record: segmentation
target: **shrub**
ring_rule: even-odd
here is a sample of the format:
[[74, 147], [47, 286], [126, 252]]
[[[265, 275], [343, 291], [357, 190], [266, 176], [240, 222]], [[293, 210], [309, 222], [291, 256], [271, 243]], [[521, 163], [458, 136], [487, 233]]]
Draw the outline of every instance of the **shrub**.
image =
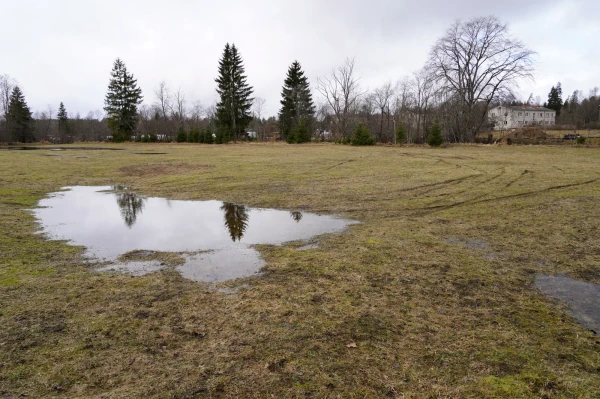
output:
[[311, 135], [305, 124], [304, 120], [301, 120], [296, 127], [292, 130], [291, 137], [287, 138], [289, 143], [303, 143], [311, 141]]
[[578, 143], [576, 144], [585, 144], [586, 140], [586, 138], [582, 136], [580, 136], [581, 137], [578, 137], [576, 142]]
[[207, 144], [213, 144], [214, 140], [213, 139], [213, 135], [212, 130], [210, 127], [206, 127], [204, 131], [203, 136], [204, 137], [203, 142]]
[[201, 135], [199, 130], [195, 127], [191, 127], [190, 130], [188, 137], [188, 141], [193, 143], [197, 143], [201, 142]]
[[406, 143], [407, 139], [406, 129], [403, 123], [401, 123], [397, 126], [396, 133], [396, 143], [399, 144]]
[[443, 144], [443, 141], [442, 130], [440, 126], [439, 121], [436, 119], [430, 130], [427, 141], [428, 144], [433, 147], [437, 147]]
[[356, 127], [353, 136], [351, 140], [351, 144], [355, 146], [373, 145], [375, 144], [375, 140], [371, 135], [367, 127], [360, 123]]
[[179, 143], [188, 141], [187, 140], [187, 135], [183, 127], [179, 127], [178, 132], [177, 130], [176, 141]]

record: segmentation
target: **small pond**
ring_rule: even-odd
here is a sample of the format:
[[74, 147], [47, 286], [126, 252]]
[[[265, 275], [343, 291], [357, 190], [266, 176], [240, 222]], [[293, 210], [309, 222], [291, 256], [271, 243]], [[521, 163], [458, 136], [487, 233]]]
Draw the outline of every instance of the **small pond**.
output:
[[218, 201], [183, 201], [141, 196], [131, 189], [118, 186], [104, 186], [96, 187], [78, 186], [66, 187], [63, 191], [51, 194], [32, 211], [42, 226], [42, 230], [51, 240], [67, 240], [71, 245], [86, 246], [86, 255], [98, 261], [113, 263], [107, 269], [115, 269], [139, 275], [159, 270], [165, 266], [155, 260], [144, 262], [120, 262], [119, 258], [125, 254], [138, 250], [180, 253], [186, 261], [175, 268], [185, 277], [197, 281], [218, 282], [256, 274], [265, 263], [253, 245], [263, 244], [278, 245], [291, 241], [308, 240], [321, 234], [342, 232], [348, 226], [357, 222], [332, 216], [271, 209], [250, 208], [242, 205]]

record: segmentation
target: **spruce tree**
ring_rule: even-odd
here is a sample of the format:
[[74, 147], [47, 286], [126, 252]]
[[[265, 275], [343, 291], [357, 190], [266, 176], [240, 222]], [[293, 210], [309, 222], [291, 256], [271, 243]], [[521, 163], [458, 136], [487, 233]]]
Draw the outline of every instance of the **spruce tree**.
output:
[[61, 139], [61, 142], [65, 143], [71, 141], [70, 134], [71, 136], [71, 127], [67, 111], [62, 101], [59, 106], [57, 115], [58, 121], [58, 129], [59, 135]]
[[300, 119], [298, 123], [294, 128], [290, 134], [290, 140], [287, 141], [290, 143], [298, 143], [298, 144], [302, 143], [311, 142], [311, 136], [310, 132], [307, 127], [304, 119]]
[[26, 143], [35, 141], [31, 112], [26, 102], [23, 94], [19, 86], [15, 86], [10, 96], [8, 108], [8, 111], [5, 116], [10, 135], [14, 141]]
[[353, 136], [350, 143], [354, 146], [358, 146], [373, 145], [375, 144], [375, 139], [371, 135], [367, 127], [364, 124], [360, 123], [356, 126]]
[[438, 120], [436, 119], [430, 130], [427, 141], [428, 144], [433, 147], [437, 147], [442, 145], [444, 140], [443, 139], [442, 130]]
[[180, 126], [177, 132], [176, 139], [177, 142], [179, 143], [186, 142], [188, 139], [188, 135], [186, 134], [184, 129], [183, 126]]
[[562, 89], [560, 81], [557, 85], [552, 87], [548, 95], [547, 107], [556, 111], [556, 116], [560, 115], [560, 112], [563, 105], [562, 94]]
[[234, 44], [231, 46], [227, 42], [222, 57], [219, 61], [219, 76], [216, 80], [217, 84], [217, 92], [220, 96], [220, 100], [217, 104], [217, 143], [226, 143], [233, 139], [238, 140], [252, 119], [250, 111], [253, 100], [250, 96], [253, 92], [253, 88], [247, 84], [242, 58]]
[[213, 142], [214, 142], [212, 129], [210, 127], [206, 127], [206, 128], [204, 131], [204, 143], [209, 144], [213, 144]]
[[315, 109], [313, 102], [308, 80], [304, 74], [298, 61], [294, 61], [288, 70], [282, 91], [281, 108], [279, 112], [279, 124], [281, 136], [289, 143], [297, 142], [297, 138], [293, 133], [302, 120], [304, 125], [303, 129], [307, 130], [310, 136]]
[[114, 62], [107, 93], [105, 99], [105, 110], [108, 115], [108, 125], [113, 133], [113, 141], [119, 142], [129, 140], [136, 126], [138, 113], [138, 106], [141, 102], [143, 97], [140, 89], [137, 85], [137, 80], [128, 72], [124, 62], [117, 58]]
[[401, 122], [400, 122], [396, 129], [396, 142], [397, 144], [401, 144], [406, 143], [407, 139], [406, 129], [403, 123]]

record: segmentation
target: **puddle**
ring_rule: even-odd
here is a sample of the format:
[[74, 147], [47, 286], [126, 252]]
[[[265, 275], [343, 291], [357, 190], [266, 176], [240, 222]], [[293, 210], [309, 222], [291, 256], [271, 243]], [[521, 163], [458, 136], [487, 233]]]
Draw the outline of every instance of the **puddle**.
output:
[[570, 313], [581, 325], [597, 334], [600, 334], [600, 285], [577, 280], [563, 276], [559, 276], [537, 275], [534, 282], [536, 287], [542, 291], [548, 296], [564, 303], [570, 308]]
[[158, 270], [160, 265], [150, 262], [119, 262], [118, 258], [124, 254], [137, 250], [184, 253], [185, 263], [175, 268], [185, 277], [197, 281], [218, 282], [256, 274], [264, 264], [259, 252], [252, 247], [259, 244], [279, 245], [293, 241], [307, 241], [321, 234], [342, 232], [346, 227], [357, 222], [330, 216], [270, 209], [259, 209], [218, 201], [178, 201], [137, 195], [133, 190], [118, 186], [90, 187], [67, 187], [65, 191], [50, 194], [33, 212], [43, 227], [42, 231], [52, 240], [67, 240], [71, 245], [86, 246], [86, 255], [98, 261], [116, 263], [109, 267], [116, 270], [127, 270], [133, 274], [144, 274]]

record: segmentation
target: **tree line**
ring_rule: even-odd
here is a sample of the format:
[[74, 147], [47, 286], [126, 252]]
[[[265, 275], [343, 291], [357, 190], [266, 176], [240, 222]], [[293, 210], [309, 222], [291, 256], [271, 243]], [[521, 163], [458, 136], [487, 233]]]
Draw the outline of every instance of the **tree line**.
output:
[[[455, 22], [431, 47], [426, 63], [421, 69], [394, 82], [389, 81], [371, 90], [363, 87], [353, 58], [349, 58], [324, 76], [318, 77], [313, 91], [300, 63], [296, 60], [289, 66], [281, 91], [280, 109], [276, 117], [264, 118], [264, 99], [253, 96], [255, 90], [248, 82], [241, 53], [235, 44], [226, 44], [218, 63], [216, 86], [218, 101], [207, 108], [198, 102], [189, 104], [182, 89], [173, 90], [163, 81], [154, 89], [152, 104], [143, 103], [143, 96], [135, 78], [120, 59], [115, 60], [105, 98], [104, 113], [90, 113], [86, 118], [70, 117], [64, 104], [60, 104], [55, 115], [53, 108], [32, 114], [18, 85], [8, 76], [0, 76], [0, 103], [3, 117], [0, 126], [0, 141], [28, 142], [42, 140], [65, 142], [94, 140], [183, 141], [202, 143], [224, 143], [242, 140], [284, 140], [292, 144], [320, 140], [424, 143], [428, 141], [432, 130], [441, 132], [442, 140], [450, 142], [472, 142], [477, 134], [490, 128], [486, 115], [489, 107], [498, 104], [518, 104], [515, 90], [521, 80], [533, 78], [535, 53], [510, 34], [508, 26], [493, 16]], [[600, 115], [598, 89], [592, 89], [587, 97], [577, 90], [563, 101], [561, 83], [551, 88], [545, 106], [557, 110], [557, 124], [581, 127], [597, 127]], [[530, 95], [528, 103], [542, 101]], [[313, 93], [318, 95], [318, 102], [313, 101]]]

